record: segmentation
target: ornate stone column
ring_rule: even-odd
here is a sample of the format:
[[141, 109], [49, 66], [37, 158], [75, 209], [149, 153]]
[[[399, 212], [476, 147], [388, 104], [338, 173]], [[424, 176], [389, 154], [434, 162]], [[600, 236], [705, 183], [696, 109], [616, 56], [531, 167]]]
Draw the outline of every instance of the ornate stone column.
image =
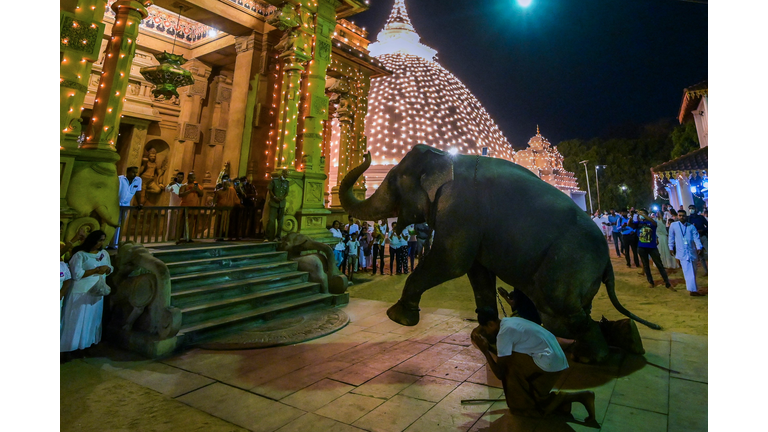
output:
[[195, 80], [194, 84], [185, 88], [180, 95], [180, 111], [178, 121], [178, 132], [171, 151], [168, 168], [172, 176], [176, 170], [186, 173], [193, 170], [194, 162], [195, 148], [201, 140], [203, 130], [200, 122], [203, 102], [207, 96], [208, 84], [208, 79], [211, 73], [211, 68], [198, 60], [193, 58], [182, 67], [191, 71]]
[[194, 160], [193, 168], [196, 173], [198, 181], [206, 192], [205, 199], [212, 192], [215, 186], [214, 182], [222, 168], [224, 162], [223, 151], [228, 133], [227, 127], [232, 95], [232, 82], [225, 75], [218, 75], [213, 78], [210, 91], [210, 102], [207, 107], [205, 116], [200, 122], [207, 127], [201, 157]]
[[351, 168], [352, 156], [353, 148], [355, 140], [354, 132], [355, 106], [355, 96], [349, 93], [349, 88], [345, 81], [340, 80], [338, 86], [331, 87], [331, 90], [339, 93], [339, 104], [336, 111], [340, 126], [339, 145], [339, 161], [336, 185], [332, 186], [331, 199], [331, 208], [338, 209], [342, 208], [338, 195], [339, 191], [339, 186], [345, 176]]
[[74, 149], [78, 147], [78, 139], [81, 133], [81, 114], [93, 64], [98, 58], [105, 26], [102, 22], [106, 0], [80, 0], [74, 12], [60, 11], [60, 48], [61, 54], [60, 77], [60, 147], [68, 149]]
[[[77, 148], [77, 139], [80, 134], [80, 112], [90, 76], [90, 62], [96, 60], [103, 32], [102, 20], [105, 1], [81, 0], [73, 13], [62, 13], [62, 58], [61, 75], [62, 103], [60, 124], [65, 125], [62, 129], [60, 160], [60, 217], [65, 223], [64, 237], [71, 236], [83, 225], [103, 230], [110, 239], [117, 228], [119, 212], [116, 162], [120, 159], [115, 147], [130, 70], [136, 47], [136, 38], [140, 21], [147, 16], [146, 8], [151, 2], [140, 3], [136, 1], [120, 0], [111, 5], [116, 14], [116, 21], [105, 52], [105, 57], [96, 95], [91, 122], [84, 143]], [[72, 44], [82, 44], [85, 50], [73, 49]], [[76, 67], [74, 63], [82, 64]]]
[[[354, 117], [354, 140], [350, 152], [350, 156], [347, 172], [353, 168], [362, 164], [364, 155], [367, 151], [367, 138], [365, 135], [365, 119], [368, 109], [368, 100], [367, 96], [370, 89], [370, 75], [359, 71], [358, 78], [354, 81], [353, 90], [357, 97], [356, 101]], [[358, 199], [365, 199], [366, 187], [365, 180], [365, 176], [361, 176], [356, 183], [354, 187], [354, 192]]]
[[[268, 18], [267, 22], [285, 33], [276, 48], [282, 52], [279, 56], [283, 66], [280, 93], [280, 101], [278, 105], [275, 169], [286, 168], [293, 170], [296, 154], [296, 136], [299, 111], [300, 85], [301, 74], [304, 70], [302, 64], [310, 59], [312, 50], [310, 31], [314, 29], [314, 25], [311, 12], [303, 4], [295, 7], [289, 4], [284, 4], [282, 8], [276, 11]], [[313, 26], [309, 28], [310, 22]]]
[[235, 68], [230, 99], [230, 107], [226, 130], [226, 141], [224, 146], [223, 157], [224, 161], [229, 161], [231, 165], [231, 176], [239, 175], [244, 129], [252, 127], [249, 121], [246, 125], [246, 114], [248, 102], [249, 89], [251, 82], [255, 51], [255, 33], [235, 38], [235, 46], [237, 53]]
[[[112, 34], [105, 51], [106, 56], [94, 104], [92, 117], [84, 142], [81, 147], [85, 149], [95, 149], [114, 150], [115, 141], [117, 136], [126, 91], [128, 86], [130, 70], [137, 46], [136, 39], [138, 35], [140, 22], [149, 15], [143, 4], [133, 0], [118, 0], [111, 6], [116, 14], [115, 23], [112, 29]], [[147, 6], [152, 3], [146, 2]]]

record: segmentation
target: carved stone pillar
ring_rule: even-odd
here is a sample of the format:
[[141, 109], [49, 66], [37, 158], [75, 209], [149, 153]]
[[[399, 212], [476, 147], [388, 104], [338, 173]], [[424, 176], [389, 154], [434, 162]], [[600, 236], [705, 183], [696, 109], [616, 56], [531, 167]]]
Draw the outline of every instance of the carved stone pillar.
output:
[[132, 125], [128, 139], [124, 142], [128, 143], [128, 148], [126, 153], [120, 152], [125, 155], [125, 162], [121, 161], [120, 165], [124, 168], [117, 171], [123, 173], [128, 167], [136, 166], [140, 168], [141, 164], [142, 154], [146, 141], [147, 135], [147, 131], [150, 121], [134, 118], [124, 118], [124, 122]]
[[[347, 172], [353, 168], [362, 164], [364, 155], [367, 151], [367, 138], [365, 135], [365, 119], [368, 109], [368, 95], [370, 88], [370, 78], [366, 73], [361, 73], [358, 77], [353, 86], [353, 92], [357, 97], [354, 116], [354, 139], [350, 153], [350, 158], [348, 164]], [[365, 199], [366, 188], [365, 181], [365, 176], [361, 176], [357, 181], [354, 187], [354, 192], [358, 199]]]
[[[275, 169], [286, 168], [293, 170], [296, 156], [296, 141], [299, 107], [301, 74], [304, 70], [303, 63], [311, 58], [311, 35], [310, 31], [314, 29], [314, 24], [311, 19], [311, 13], [304, 7], [285, 4], [282, 8], [276, 11], [267, 19], [268, 23], [285, 32], [276, 48], [281, 51], [280, 58], [282, 65], [282, 81], [277, 115]], [[311, 23], [313, 28], [308, 28]]]
[[328, 120], [324, 121], [323, 140], [323, 152], [321, 162], [326, 177], [323, 190], [324, 192], [324, 206], [331, 204], [331, 195], [329, 191], [329, 182], [331, 166], [331, 155], [332, 131], [332, 118], [336, 116], [336, 104], [330, 102], [329, 107]]
[[106, 56], [99, 85], [94, 103], [91, 121], [82, 148], [87, 149], [95, 149], [114, 150], [129, 79], [130, 70], [137, 46], [136, 39], [138, 35], [140, 22], [148, 16], [147, 9], [141, 3], [131, 0], [118, 0], [111, 6], [116, 14], [115, 23], [112, 29], [112, 34], [105, 50]]
[[78, 145], [77, 140], [81, 133], [81, 113], [90, 77], [93, 64], [98, 58], [105, 26], [102, 22], [106, 0], [80, 0], [74, 12], [60, 11], [60, 47], [61, 53], [60, 76], [60, 148], [75, 149]]
[[198, 60], [193, 58], [182, 67], [191, 71], [195, 81], [193, 85], [184, 88], [180, 95], [180, 111], [178, 119], [178, 126], [176, 138], [171, 149], [169, 168], [170, 174], [169, 178], [179, 171], [186, 173], [193, 170], [196, 146], [200, 144], [203, 134], [203, 130], [200, 123], [203, 102], [207, 95], [208, 85], [208, 79], [211, 73], [211, 68]]
[[227, 139], [228, 132], [227, 128], [232, 96], [232, 81], [224, 75], [218, 75], [213, 78], [210, 90], [210, 102], [206, 110], [206, 116], [201, 120], [201, 124], [205, 126], [206, 131], [201, 154], [202, 157], [196, 158], [194, 162], [194, 170], [203, 189], [212, 191], [215, 186], [214, 182], [222, 168], [224, 162], [223, 157], [223, 152]]
[[351, 158], [351, 154], [355, 140], [354, 130], [355, 110], [355, 97], [349, 90], [349, 86], [345, 80], [339, 80], [328, 89], [338, 94], [338, 99], [339, 103], [336, 112], [340, 127], [339, 140], [339, 159], [337, 179], [336, 184], [332, 187], [331, 198], [331, 209], [341, 209], [342, 207], [338, 196], [339, 186], [345, 176], [350, 169]]
[[246, 125], [246, 111], [255, 53], [254, 49], [255, 34], [235, 38], [235, 46], [237, 54], [230, 98], [230, 106], [226, 130], [226, 140], [223, 151], [223, 159], [231, 163], [231, 176], [238, 176], [241, 157], [244, 129], [252, 125]]

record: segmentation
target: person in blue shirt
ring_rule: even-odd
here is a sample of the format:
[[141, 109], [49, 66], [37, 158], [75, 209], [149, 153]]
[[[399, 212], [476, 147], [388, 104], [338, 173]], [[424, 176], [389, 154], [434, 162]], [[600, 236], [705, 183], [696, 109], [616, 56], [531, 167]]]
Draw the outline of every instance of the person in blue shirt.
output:
[[626, 210], [621, 210], [621, 220], [618, 222], [623, 241], [623, 251], [626, 257], [627, 267], [631, 267], [629, 252], [631, 247], [636, 268], [640, 266], [637, 250], [637, 238], [634, 227], [633, 228], [634, 223], [632, 219], [632, 215], [628, 215]]
[[[624, 245], [622, 236], [620, 232], [620, 227], [617, 223], [622, 217], [614, 211], [616, 210], [612, 208], [608, 217], [612, 230], [612, 235], [616, 253], [618, 258], [622, 256], [620, 251], [624, 249]], [[619, 246], [621, 243], [621, 249]]]
[[696, 280], [696, 266], [698, 259], [698, 255], [702, 249], [702, 245], [696, 227], [688, 222], [686, 212], [680, 209], [677, 213], [678, 221], [671, 224], [669, 228], [668, 247], [680, 262], [682, 268], [688, 291], [691, 296], [705, 296], [706, 294], [698, 291]]
[[666, 270], [662, 262], [657, 246], [658, 241], [656, 233], [657, 225], [655, 221], [649, 217], [646, 209], [640, 209], [638, 212], [638, 221], [636, 225], [639, 255], [642, 262], [646, 278], [651, 287], [655, 286], [649, 262], [649, 256], [659, 271], [668, 289], [673, 289], [668, 277]]

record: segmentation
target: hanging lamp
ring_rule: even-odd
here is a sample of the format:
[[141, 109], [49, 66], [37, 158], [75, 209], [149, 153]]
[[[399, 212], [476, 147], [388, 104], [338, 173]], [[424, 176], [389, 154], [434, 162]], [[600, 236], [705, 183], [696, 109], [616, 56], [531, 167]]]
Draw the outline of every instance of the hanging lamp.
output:
[[[176, 89], [194, 84], [194, 79], [191, 72], [180, 67], [187, 61], [181, 54], [178, 55], [174, 54], [177, 34], [174, 30], [174, 40], [171, 54], [166, 51], [154, 55], [159, 62], [159, 65], [146, 67], [140, 69], [140, 73], [144, 78], [156, 87], [151, 91], [156, 98], [164, 97], [169, 100], [173, 96], [180, 97]], [[180, 27], [180, 17], [183, 7], [180, 6], [177, 21], [177, 27]]]

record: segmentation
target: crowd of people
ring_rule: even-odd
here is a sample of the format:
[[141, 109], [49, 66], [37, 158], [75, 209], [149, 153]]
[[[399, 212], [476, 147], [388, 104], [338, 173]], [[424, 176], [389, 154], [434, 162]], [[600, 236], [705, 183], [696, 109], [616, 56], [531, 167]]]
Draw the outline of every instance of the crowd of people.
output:
[[407, 274], [415, 268], [425, 255], [429, 253], [434, 232], [426, 223], [414, 224], [403, 228], [399, 228], [396, 221], [388, 225], [384, 219], [378, 222], [360, 221], [350, 216], [347, 224], [343, 225], [338, 221], [334, 221], [330, 231], [334, 238], [338, 238], [338, 242], [334, 248], [334, 256], [338, 267], [352, 281], [355, 273], [362, 271], [371, 271], [374, 276], [378, 271], [380, 275], [385, 275], [385, 255], [386, 245], [389, 244], [389, 275], [396, 275]]
[[618, 213], [613, 209], [606, 213], [599, 210], [591, 217], [608, 242], [613, 244], [617, 258], [624, 255], [627, 267], [632, 267], [632, 261], [641, 271], [652, 288], [655, 284], [650, 264], [652, 260], [668, 289], [675, 290], [668, 277], [668, 272], [674, 272], [678, 269], [682, 269], [688, 293], [693, 297], [707, 295], [699, 290], [696, 281], [696, 270], [700, 264], [707, 274], [708, 226], [708, 217], [706, 207], [700, 215], [695, 205], [689, 205], [687, 213], [682, 205], [677, 211], [671, 205], [665, 204], [654, 212], [643, 209], [621, 209]]

